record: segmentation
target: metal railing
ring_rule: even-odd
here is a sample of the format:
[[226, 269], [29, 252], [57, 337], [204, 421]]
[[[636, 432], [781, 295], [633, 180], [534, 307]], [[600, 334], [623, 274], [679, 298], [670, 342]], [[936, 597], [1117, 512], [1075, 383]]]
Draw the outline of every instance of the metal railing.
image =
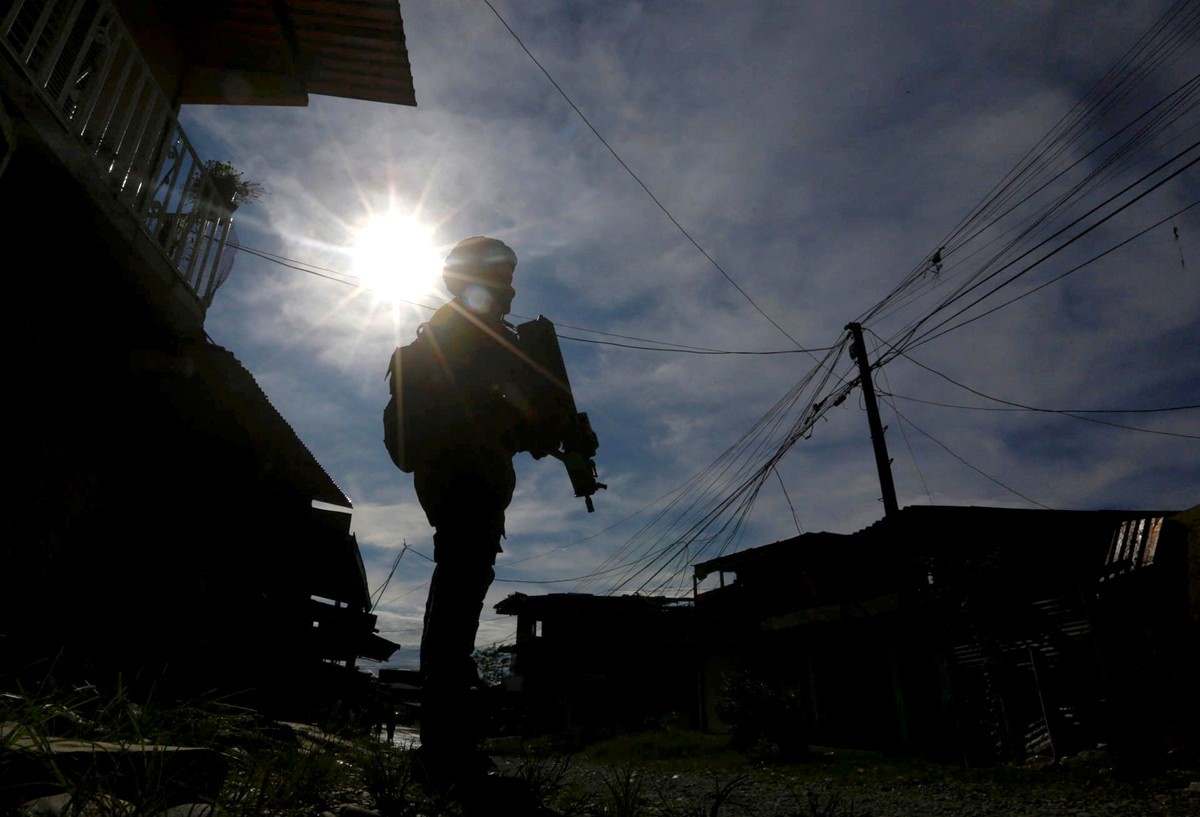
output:
[[219, 192], [180, 125], [170, 103], [109, 0], [0, 0], [0, 43], [36, 89], [58, 121], [92, 155], [99, 176], [128, 209], [206, 310], [228, 271], [228, 259], [222, 264], [232, 220], [228, 203], [221, 203]]

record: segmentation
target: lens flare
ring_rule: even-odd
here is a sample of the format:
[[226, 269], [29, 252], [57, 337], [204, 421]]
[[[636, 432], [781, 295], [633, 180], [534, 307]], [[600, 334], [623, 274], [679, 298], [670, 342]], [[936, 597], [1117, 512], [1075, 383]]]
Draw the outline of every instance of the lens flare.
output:
[[372, 217], [355, 235], [353, 251], [353, 273], [363, 281], [363, 287], [375, 293], [380, 297], [394, 302], [418, 298], [435, 292], [441, 275], [442, 259], [434, 244], [431, 231], [411, 216], [393, 211]]

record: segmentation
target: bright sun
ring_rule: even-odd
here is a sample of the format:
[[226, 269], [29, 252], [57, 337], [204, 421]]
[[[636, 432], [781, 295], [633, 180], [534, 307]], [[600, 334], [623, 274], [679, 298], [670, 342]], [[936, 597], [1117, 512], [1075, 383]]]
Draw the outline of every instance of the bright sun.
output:
[[354, 274], [363, 280], [363, 287], [390, 301], [402, 301], [433, 293], [440, 277], [443, 260], [434, 245], [431, 232], [412, 217], [393, 211], [372, 217], [356, 234], [352, 251]]

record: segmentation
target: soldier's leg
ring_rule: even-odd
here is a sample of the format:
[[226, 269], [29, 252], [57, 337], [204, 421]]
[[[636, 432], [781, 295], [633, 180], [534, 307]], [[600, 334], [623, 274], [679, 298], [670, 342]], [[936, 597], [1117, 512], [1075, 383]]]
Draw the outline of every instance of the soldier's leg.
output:
[[429, 771], [456, 773], [470, 770], [455, 768], [471, 762], [482, 736], [482, 711], [478, 687], [479, 681], [473, 655], [479, 618], [486, 594], [493, 578], [494, 546], [482, 541], [478, 530], [464, 540], [459, 532], [439, 531], [434, 538], [438, 558], [426, 605], [421, 654], [423, 693], [421, 720], [422, 759], [426, 764], [443, 768]]
[[414, 483], [420, 501], [435, 529], [435, 569], [426, 606], [421, 656], [423, 692], [420, 759], [432, 782], [446, 786], [471, 775], [469, 767], [481, 759], [477, 749], [482, 736], [483, 714], [478, 676], [472, 655], [482, 606], [494, 575], [493, 568], [504, 528], [504, 512], [512, 496], [515, 481], [510, 456], [444, 462], [428, 473], [416, 472]]

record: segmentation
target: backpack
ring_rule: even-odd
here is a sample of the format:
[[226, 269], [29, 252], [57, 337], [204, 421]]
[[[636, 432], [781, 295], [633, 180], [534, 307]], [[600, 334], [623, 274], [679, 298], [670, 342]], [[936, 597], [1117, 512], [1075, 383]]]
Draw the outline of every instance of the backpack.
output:
[[425, 418], [430, 416], [428, 402], [434, 385], [432, 375], [432, 352], [429, 341], [423, 338], [419, 329], [416, 339], [409, 344], [395, 348], [390, 361], [387, 374], [390, 396], [383, 413], [384, 444], [393, 462], [402, 472], [411, 473], [423, 457], [422, 440], [427, 439], [430, 430], [423, 427]]

